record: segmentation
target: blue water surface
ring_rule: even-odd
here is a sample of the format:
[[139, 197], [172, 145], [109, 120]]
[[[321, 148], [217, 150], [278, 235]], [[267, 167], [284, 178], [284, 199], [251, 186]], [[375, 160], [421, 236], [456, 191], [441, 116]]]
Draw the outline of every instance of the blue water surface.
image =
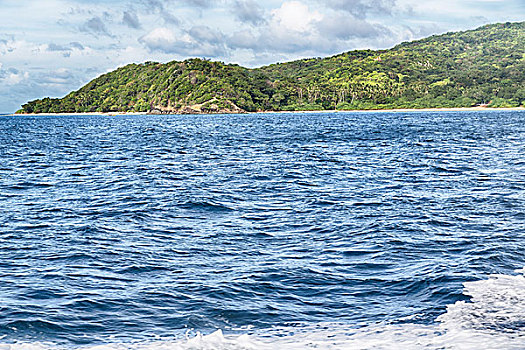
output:
[[256, 332], [274, 327], [337, 322], [359, 327], [383, 321], [430, 324], [453, 302], [467, 300], [462, 283], [482, 279], [490, 273], [510, 274], [525, 266], [525, 112], [443, 112], [214, 115], [210, 116], [122, 116], [0, 117], [0, 335], [7, 341], [41, 341], [73, 346], [103, 343], [109, 339], [136, 340], [182, 335], [189, 329], [210, 333], [215, 330]]

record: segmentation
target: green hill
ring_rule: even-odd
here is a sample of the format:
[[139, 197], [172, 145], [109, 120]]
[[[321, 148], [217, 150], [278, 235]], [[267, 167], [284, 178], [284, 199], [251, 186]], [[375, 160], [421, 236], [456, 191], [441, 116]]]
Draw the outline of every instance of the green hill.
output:
[[298, 110], [331, 110], [451, 107], [470, 107], [476, 105], [488, 105], [492, 107], [515, 107], [525, 104], [525, 22], [488, 25], [474, 30], [456, 33], [449, 33], [399, 45], [389, 50], [373, 51], [369, 50], [353, 51], [327, 58], [307, 59], [272, 65], [255, 69], [198, 59], [190, 59], [182, 62], [131, 64], [99, 77], [61, 99], [45, 99], [28, 102], [18, 113], [95, 112], [140, 112], [157, 111], [173, 113], [197, 113]]

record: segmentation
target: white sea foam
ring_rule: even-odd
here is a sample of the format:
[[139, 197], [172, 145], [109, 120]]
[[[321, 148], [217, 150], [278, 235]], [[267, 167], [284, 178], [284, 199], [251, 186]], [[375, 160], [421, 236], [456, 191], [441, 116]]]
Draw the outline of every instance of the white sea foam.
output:
[[[313, 327], [278, 329], [262, 334], [251, 336], [227, 337], [220, 331], [205, 336], [199, 335], [191, 339], [162, 341], [145, 344], [110, 344], [87, 348], [86, 350], [258, 350], [303, 349], [350, 349], [354, 350], [375, 349], [403, 350], [420, 349], [481, 350], [502, 349], [525, 350], [525, 268], [516, 275], [492, 275], [488, 280], [465, 283], [465, 294], [471, 297], [471, 301], [462, 301], [449, 306], [446, 313], [438, 317], [436, 324], [427, 326], [409, 323], [393, 325], [382, 324], [355, 330], [341, 324], [326, 324]], [[52, 345], [18, 343], [0, 345], [0, 350], [49, 350], [57, 348]]]
[[[214, 333], [204, 336], [199, 334], [195, 337], [182, 340], [176, 340], [152, 342], [148, 343], [108, 344], [91, 347], [86, 347], [80, 349], [84, 350], [176, 350], [253, 350], [266, 349], [265, 344], [258, 342], [253, 338], [247, 335], [228, 338], [223, 335], [222, 331], [219, 330]], [[48, 350], [61, 349], [51, 344], [37, 343], [18, 343], [14, 344], [6, 344], [0, 345], [0, 350]]]

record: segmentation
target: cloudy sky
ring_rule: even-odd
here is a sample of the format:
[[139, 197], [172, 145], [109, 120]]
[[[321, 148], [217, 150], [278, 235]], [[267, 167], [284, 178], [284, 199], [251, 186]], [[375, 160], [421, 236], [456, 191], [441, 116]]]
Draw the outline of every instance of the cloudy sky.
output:
[[360, 48], [388, 48], [398, 43], [444, 32], [474, 28], [487, 23], [525, 20], [525, 0], [289, 0], [283, 1], [223, 0], [0, 0], [0, 112], [12, 112], [28, 100], [46, 96], [61, 97], [71, 90], [77, 89], [98, 75], [132, 62], [181, 60], [190, 57], [202, 57], [254, 67], [270, 63], [287, 61], [299, 58], [325, 56]]

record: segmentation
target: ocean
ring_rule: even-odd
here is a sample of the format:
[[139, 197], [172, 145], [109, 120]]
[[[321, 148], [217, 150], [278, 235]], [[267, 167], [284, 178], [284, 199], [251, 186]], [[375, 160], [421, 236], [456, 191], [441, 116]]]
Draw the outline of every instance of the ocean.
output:
[[0, 350], [92, 349], [525, 349], [525, 111], [490, 111], [484, 112], [362, 112], [176, 116], [0, 116]]

